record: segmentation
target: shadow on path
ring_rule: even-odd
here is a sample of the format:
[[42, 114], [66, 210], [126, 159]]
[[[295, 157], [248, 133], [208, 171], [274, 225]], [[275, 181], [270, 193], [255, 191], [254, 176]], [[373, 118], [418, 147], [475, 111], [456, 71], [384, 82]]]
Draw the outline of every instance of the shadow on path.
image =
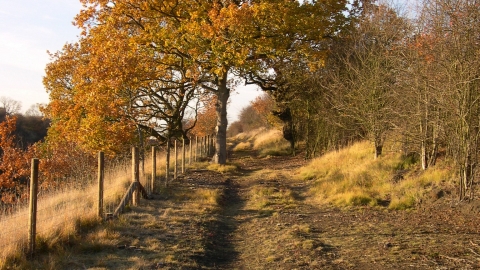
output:
[[238, 226], [238, 222], [236, 221], [235, 217], [244, 206], [244, 201], [239, 197], [238, 188], [230, 179], [227, 179], [224, 184], [224, 192], [221, 198], [220, 204], [222, 207], [215, 217], [209, 220], [204, 222], [201, 225], [205, 230], [204, 244], [205, 252], [195, 258], [198, 263], [206, 267], [210, 267], [222, 269], [234, 261], [238, 259], [238, 253], [235, 249], [235, 245], [232, 241], [232, 236]]

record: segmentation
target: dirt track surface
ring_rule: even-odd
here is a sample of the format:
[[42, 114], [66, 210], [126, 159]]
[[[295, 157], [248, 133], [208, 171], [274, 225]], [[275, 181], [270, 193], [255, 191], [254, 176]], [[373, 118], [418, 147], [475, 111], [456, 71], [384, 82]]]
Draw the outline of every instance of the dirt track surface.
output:
[[[284, 157], [254, 158], [245, 153], [232, 157], [233, 161], [241, 167], [237, 172], [224, 174], [203, 170], [193, 171], [172, 184], [171, 196], [159, 195], [133, 208], [118, 221], [113, 221], [105, 231], [106, 236], [94, 251], [89, 246], [71, 253], [63, 265], [71, 269], [480, 269], [480, 219], [470, 204], [460, 205], [446, 198], [433, 202], [412, 211], [389, 211], [382, 208], [360, 207], [341, 209], [309, 203], [307, 182], [286, 177], [306, 162], [299, 158]], [[188, 200], [171, 200], [174, 196], [198, 189], [212, 189], [221, 193], [220, 207], [212, 208], [189, 204]], [[252, 190], [268, 191], [265, 196], [270, 196], [268, 203], [259, 207], [254, 201]], [[285, 172], [275, 177], [262, 178], [262, 170]]]
[[[248, 200], [247, 191], [255, 185], [271, 185], [279, 189], [289, 189], [295, 192], [297, 201], [294, 207], [285, 207], [279, 204], [272, 215], [263, 216], [259, 213], [237, 210], [234, 215], [238, 225], [232, 239], [238, 255], [225, 269], [476, 269], [480, 268], [480, 228], [478, 215], [471, 211], [459, 211], [473, 207], [467, 204], [461, 205], [444, 200], [431, 203], [420, 209], [412, 211], [389, 211], [385, 209], [368, 207], [343, 209], [311, 205], [306, 199], [307, 183], [287, 179], [279, 179], [265, 183], [261, 181], [244, 183], [241, 178], [232, 178], [241, 199], [236, 201]], [[251, 160], [241, 167], [247, 172], [268, 168], [288, 170], [294, 170], [303, 164], [300, 158], [273, 157], [269, 159]]]

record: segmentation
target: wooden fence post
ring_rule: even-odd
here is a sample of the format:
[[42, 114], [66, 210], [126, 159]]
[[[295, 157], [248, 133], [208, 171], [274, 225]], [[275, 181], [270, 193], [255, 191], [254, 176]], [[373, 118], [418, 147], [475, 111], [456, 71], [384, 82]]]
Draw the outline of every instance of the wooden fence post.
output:
[[167, 186], [169, 181], [170, 165], [170, 151], [171, 146], [170, 139], [168, 139], [167, 142], [166, 159], [166, 171], [165, 182], [165, 186]]
[[36, 228], [37, 208], [37, 204], [38, 182], [38, 177], [39, 159], [35, 158], [31, 160], [31, 168], [30, 189], [30, 193], [29, 216], [29, 224], [28, 247], [28, 251], [29, 255], [33, 257], [35, 253], [36, 241], [35, 243], [36, 233]]
[[193, 164], [192, 163], [192, 147], [193, 143], [192, 141], [192, 137], [189, 137], [189, 165]]
[[201, 150], [202, 154], [201, 155], [202, 157], [205, 156], [206, 150], [206, 136], [202, 137], [202, 152]]
[[177, 145], [177, 141], [175, 138], [174, 147], [174, 153], [175, 157], [174, 162], [174, 179], [176, 179], [178, 175], [178, 156]]
[[[132, 182], [136, 182], [139, 183], [139, 154], [138, 147], [132, 147]], [[137, 206], [139, 202], [140, 196], [140, 194], [136, 188], [133, 193], [132, 200], [132, 204], [133, 206]]]
[[103, 219], [103, 208], [104, 180], [104, 152], [99, 152], [98, 155], [98, 176], [97, 174], [98, 180], [98, 216]]
[[214, 139], [213, 133], [211, 136], [210, 134], [209, 147], [209, 151], [210, 155], [213, 155], [214, 151], [213, 149], [214, 143], [213, 145]]
[[213, 153], [211, 154], [215, 155], [216, 151], [216, 134], [213, 134], [212, 137], [213, 137], [212, 140], [212, 151]]
[[152, 174], [151, 178], [150, 193], [153, 193], [154, 191], [156, 176], [156, 147], [154, 146], [152, 146]]
[[207, 157], [210, 156], [211, 152], [211, 139], [210, 135], [207, 135], [207, 141], [208, 139], [207, 146]]
[[182, 174], [185, 174], [185, 170], [186, 152], [185, 140], [183, 137], [182, 140]]
[[197, 162], [198, 150], [198, 136], [195, 136], [195, 157], [194, 161]]
[[205, 157], [208, 157], [208, 135], [206, 135], [205, 138], [205, 147], [204, 154], [205, 152]]

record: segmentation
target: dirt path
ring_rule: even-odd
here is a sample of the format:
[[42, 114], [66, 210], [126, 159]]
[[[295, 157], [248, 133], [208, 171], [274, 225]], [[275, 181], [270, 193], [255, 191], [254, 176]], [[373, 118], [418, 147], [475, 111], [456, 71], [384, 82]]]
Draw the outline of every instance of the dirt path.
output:
[[238, 153], [231, 158], [241, 167], [235, 173], [222, 174], [206, 170], [192, 171], [171, 185], [168, 190], [150, 200], [142, 200], [141, 205], [132, 208], [118, 220], [109, 222], [84, 237], [81, 242], [60, 253], [56, 261], [49, 256], [41, 256], [38, 268], [61, 269], [480, 269], [480, 218], [471, 205], [459, 205], [444, 198], [413, 211], [389, 211], [382, 208], [360, 207], [346, 209], [310, 204], [308, 192], [308, 182], [297, 180], [291, 175], [306, 162], [300, 158], [281, 157], [255, 158], [249, 153]]
[[[455, 204], [447, 199], [427, 204], [424, 208], [412, 211], [389, 211], [379, 208], [362, 208], [340, 209], [332, 207], [318, 207], [307, 202], [307, 183], [284, 177], [303, 164], [303, 160], [280, 157], [273, 157], [266, 159], [257, 159], [245, 158], [237, 160], [241, 167], [241, 174], [230, 178], [226, 200], [230, 202], [225, 206], [224, 211], [231, 225], [226, 238], [234, 248], [230, 262], [219, 266], [223, 269], [480, 269], [480, 220], [477, 215], [471, 211], [459, 211], [472, 206]], [[253, 189], [273, 190], [267, 196], [271, 198], [267, 207], [251, 207]], [[284, 174], [271, 178], [254, 177], [255, 173], [267, 169], [274, 170], [282, 170]], [[286, 201], [279, 199], [276, 193], [290, 194], [294, 201]]]

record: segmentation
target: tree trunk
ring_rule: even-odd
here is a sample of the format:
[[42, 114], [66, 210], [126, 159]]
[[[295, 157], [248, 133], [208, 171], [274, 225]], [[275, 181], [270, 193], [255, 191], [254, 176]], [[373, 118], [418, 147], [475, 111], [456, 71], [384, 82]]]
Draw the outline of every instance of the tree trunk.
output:
[[219, 164], [226, 164], [227, 155], [226, 146], [226, 134], [228, 122], [227, 117], [227, 104], [230, 94], [230, 90], [227, 86], [227, 73], [226, 71], [222, 78], [219, 78], [218, 84], [217, 95], [216, 111], [217, 119], [216, 136], [215, 149], [215, 154], [213, 158], [213, 162]]
[[421, 160], [422, 170], [426, 170], [428, 167], [428, 159], [427, 154], [426, 143], [424, 139], [422, 139], [421, 144]]
[[166, 154], [166, 163], [165, 186], [168, 186], [170, 170], [170, 151], [171, 149], [170, 138], [171, 137], [167, 136]]
[[374, 158], [376, 159], [382, 155], [383, 149], [383, 144], [380, 139], [376, 139], [375, 142], [375, 146], [374, 144], [375, 150], [375, 154]]
[[437, 135], [438, 125], [435, 125], [433, 129], [432, 142], [432, 147], [429, 161], [428, 166], [431, 167], [435, 165], [436, 163], [437, 156], [438, 152], [438, 140]]

